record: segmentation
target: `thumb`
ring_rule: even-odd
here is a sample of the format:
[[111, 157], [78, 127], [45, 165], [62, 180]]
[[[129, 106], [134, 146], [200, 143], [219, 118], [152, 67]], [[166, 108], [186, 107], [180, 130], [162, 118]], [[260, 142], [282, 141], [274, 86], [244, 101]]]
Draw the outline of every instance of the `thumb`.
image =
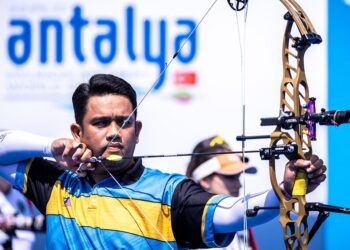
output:
[[54, 156], [60, 154], [64, 151], [66, 144], [66, 140], [62, 138], [58, 139], [57, 139], [52, 142], [51, 147], [51, 151]]
[[307, 168], [312, 164], [310, 160], [299, 159], [295, 161], [290, 165], [292, 165], [291, 167], [292, 169], [297, 171], [298, 170], [305, 169]]

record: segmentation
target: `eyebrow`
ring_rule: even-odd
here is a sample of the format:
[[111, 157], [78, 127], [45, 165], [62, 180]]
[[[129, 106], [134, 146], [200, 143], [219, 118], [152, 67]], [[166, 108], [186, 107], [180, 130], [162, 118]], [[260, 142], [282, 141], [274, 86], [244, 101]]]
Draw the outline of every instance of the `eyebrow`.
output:
[[133, 116], [129, 117], [128, 115], [118, 115], [113, 117], [102, 115], [104, 116], [100, 116], [94, 117], [91, 119], [91, 122], [102, 120], [116, 120], [120, 121], [123, 120], [127, 120], [127, 119], [132, 121], [134, 119]]

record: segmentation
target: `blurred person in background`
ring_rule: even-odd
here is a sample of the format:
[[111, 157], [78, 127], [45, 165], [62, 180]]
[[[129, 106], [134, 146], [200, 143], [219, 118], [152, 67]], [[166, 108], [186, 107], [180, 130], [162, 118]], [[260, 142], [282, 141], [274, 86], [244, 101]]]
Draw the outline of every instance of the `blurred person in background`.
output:
[[36, 212], [34, 207], [30, 200], [26, 198], [18, 191], [12, 188], [12, 187], [4, 178], [0, 177], [0, 245], [1, 243], [0, 249], [28, 250], [32, 249], [35, 238], [35, 233], [29, 228], [24, 230], [18, 229], [20, 225], [29, 222], [28, 218], [34, 218]]
[[[210, 193], [228, 195], [239, 198], [241, 186], [242, 187], [240, 180], [241, 173], [244, 171], [251, 174], [257, 172], [257, 169], [247, 164], [248, 158], [243, 162], [240, 156], [232, 154], [210, 154], [208, 155], [192, 156], [186, 171], [186, 175], [200, 185], [204, 189]], [[199, 142], [195, 147], [192, 153], [210, 153], [229, 152], [233, 150], [228, 143], [220, 136], [213, 136]], [[248, 239], [245, 245], [243, 232], [237, 232], [231, 244], [224, 248], [215, 248], [217, 249], [238, 250], [242, 249], [257, 250], [258, 247], [254, 238], [252, 229], [248, 229]]]

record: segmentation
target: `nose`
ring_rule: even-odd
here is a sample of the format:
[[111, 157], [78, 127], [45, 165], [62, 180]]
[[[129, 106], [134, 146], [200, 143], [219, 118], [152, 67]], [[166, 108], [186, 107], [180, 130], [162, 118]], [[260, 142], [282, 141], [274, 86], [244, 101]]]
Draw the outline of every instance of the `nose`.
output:
[[108, 142], [113, 142], [120, 141], [121, 138], [119, 134], [115, 133], [115, 134], [108, 135], [106, 139]]
[[106, 139], [108, 142], [119, 141], [120, 141], [121, 138], [119, 134], [119, 129], [118, 125], [114, 122], [112, 122], [109, 127], [108, 129], [108, 133], [107, 134]]

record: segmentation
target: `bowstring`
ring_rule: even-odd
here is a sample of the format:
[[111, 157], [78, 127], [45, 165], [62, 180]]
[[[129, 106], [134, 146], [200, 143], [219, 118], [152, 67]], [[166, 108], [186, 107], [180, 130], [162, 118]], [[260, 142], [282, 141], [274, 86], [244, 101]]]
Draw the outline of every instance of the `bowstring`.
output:
[[[239, 13], [239, 11], [235, 11], [236, 23], [238, 38], [239, 48], [240, 52], [241, 78], [241, 95], [242, 101], [241, 99], [242, 113], [242, 136], [245, 137], [246, 123], [245, 125], [246, 119], [246, 78], [245, 69], [246, 63], [245, 58], [246, 60], [246, 27], [248, 8], [248, 0], [245, 0], [244, 5], [245, 5], [243, 17]], [[248, 229], [247, 216], [246, 212], [248, 208], [246, 180], [246, 172], [245, 169], [242, 173], [243, 202], [244, 206], [243, 217], [243, 241], [244, 249], [246, 250], [248, 245]], [[245, 159], [245, 140], [242, 140], [241, 146], [242, 150], [242, 159]], [[243, 22], [241, 19], [243, 18]]]
[[[207, 10], [206, 10], [204, 14], [200, 19], [196, 26], [194, 27], [190, 33], [182, 43], [178, 50], [174, 53], [172, 57], [166, 61], [164, 68], [160, 73], [154, 82], [151, 86], [142, 97], [137, 105], [123, 122], [122, 126], [117, 130], [117, 132], [107, 144], [106, 148], [114, 141], [119, 137], [121, 132], [128, 123], [130, 119], [146, 98], [152, 91], [155, 87], [157, 83], [164, 74], [168, 69], [177, 56], [181, 51], [187, 43], [193, 34], [195, 33], [199, 26], [207, 16], [217, 2], [219, 0], [214, 0]], [[142, 214], [151, 224], [158, 234], [159, 234], [169, 247], [170, 249], [174, 249], [173, 248], [162, 233], [158, 229], [153, 223], [150, 218], [146, 216], [133, 200], [131, 196], [127, 190], [123, 188], [113, 175], [104, 164], [100, 162], [102, 167], [104, 168], [107, 173], [111, 176], [114, 181], [128, 197], [132, 203]], [[80, 166], [76, 171], [80, 170]], [[124, 154], [122, 151], [122, 157]], [[136, 226], [140, 228], [139, 225]], [[141, 233], [143, 233], [141, 229]]]

